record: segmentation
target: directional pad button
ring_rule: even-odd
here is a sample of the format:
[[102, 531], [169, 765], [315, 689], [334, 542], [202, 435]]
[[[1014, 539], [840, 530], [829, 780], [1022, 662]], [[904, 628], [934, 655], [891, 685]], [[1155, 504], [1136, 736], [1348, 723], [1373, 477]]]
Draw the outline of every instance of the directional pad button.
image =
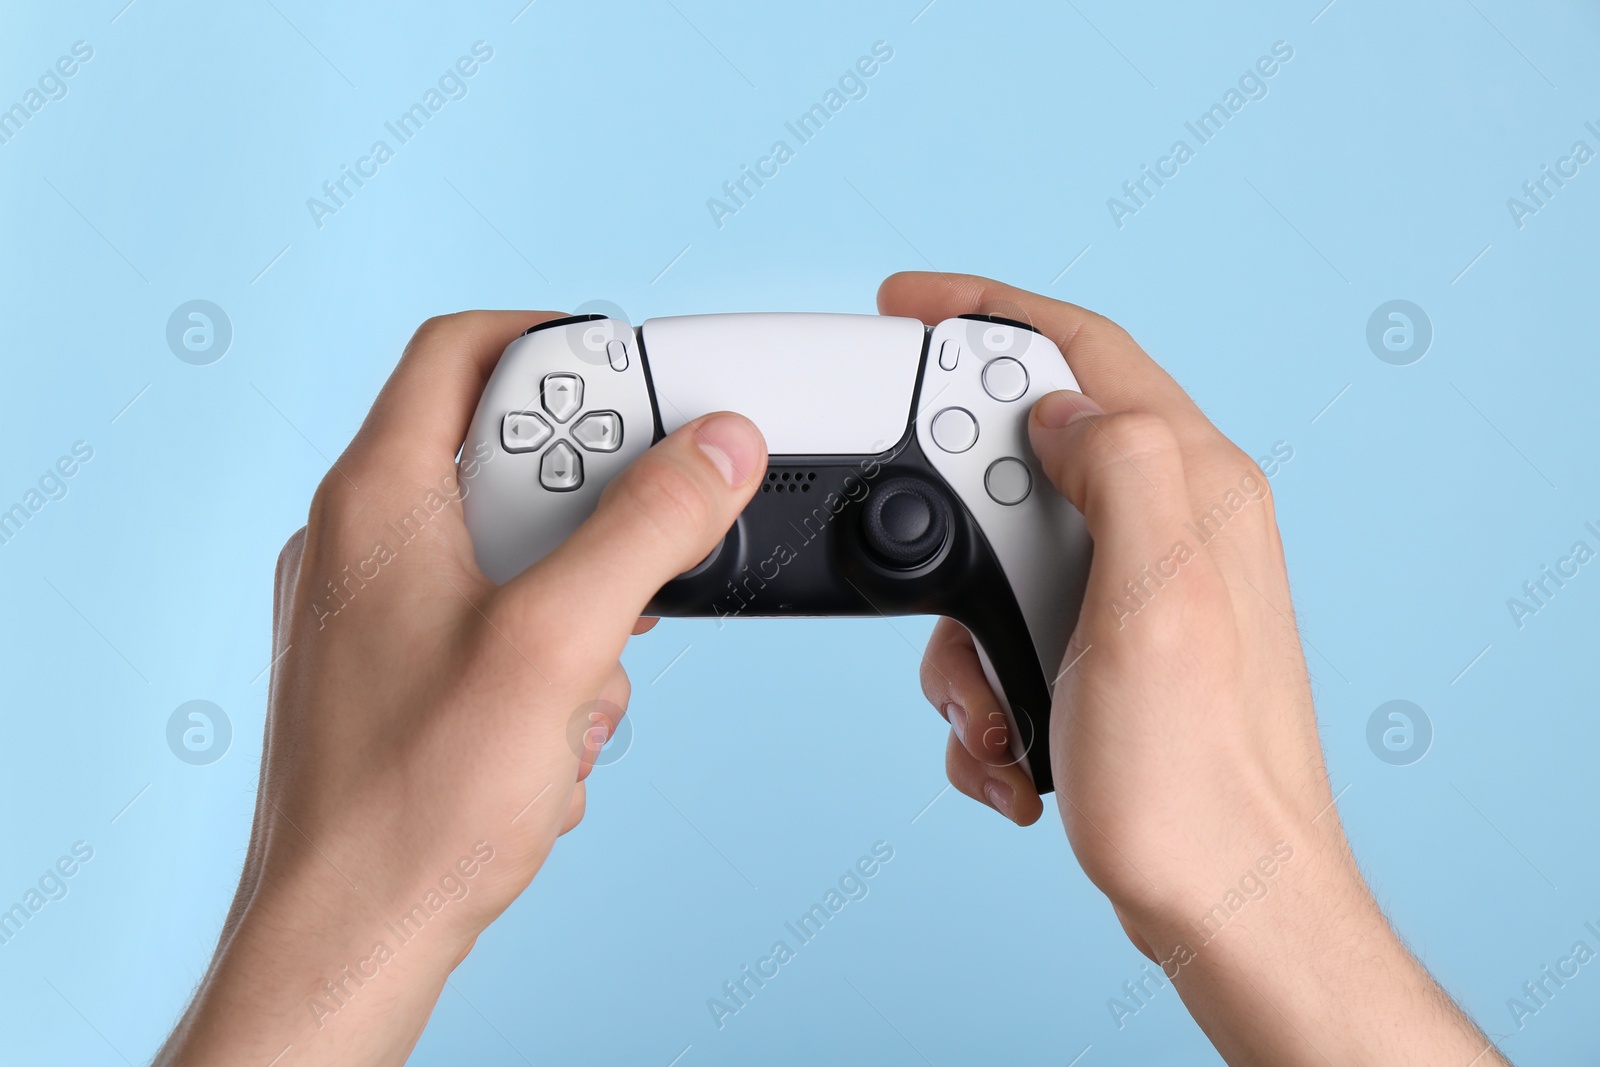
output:
[[553, 373], [545, 376], [541, 384], [541, 396], [544, 409], [559, 423], [565, 423], [581, 408], [583, 397], [583, 381], [579, 376], [569, 373]]
[[534, 412], [515, 411], [505, 414], [502, 423], [502, 445], [507, 452], [516, 453], [534, 451], [545, 443], [552, 434], [552, 429], [544, 419]]
[[558, 492], [571, 491], [581, 487], [583, 480], [583, 466], [581, 456], [568, 442], [562, 440], [557, 442], [544, 453], [540, 467], [540, 482], [545, 489]]
[[615, 452], [622, 444], [623, 428], [620, 414], [613, 411], [600, 411], [584, 415], [572, 428], [572, 436], [583, 449], [593, 452]]

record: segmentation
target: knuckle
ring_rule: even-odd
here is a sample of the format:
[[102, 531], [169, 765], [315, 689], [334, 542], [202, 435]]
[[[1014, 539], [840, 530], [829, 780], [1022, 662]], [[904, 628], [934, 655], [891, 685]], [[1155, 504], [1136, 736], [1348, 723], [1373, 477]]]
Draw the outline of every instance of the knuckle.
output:
[[1083, 320], [1077, 331], [1080, 342], [1097, 349], [1118, 350], [1130, 347], [1139, 348], [1138, 344], [1129, 332], [1116, 321], [1099, 313], [1085, 309]]
[[1229, 441], [1225, 441], [1217, 449], [1215, 458], [1213, 462], [1216, 469], [1223, 473], [1224, 477], [1233, 485], [1240, 485], [1254, 478], [1261, 478], [1261, 471], [1253, 459], [1241, 449]]
[[336, 467], [327, 473], [314, 491], [308, 512], [306, 536], [311, 544], [325, 548], [331, 546], [350, 547], [364, 536], [363, 514], [370, 502], [356, 489], [343, 471]]
[[586, 792], [583, 783], [579, 783], [572, 796], [569, 807], [558, 835], [564, 835], [574, 829], [580, 824], [586, 813]]
[[1101, 417], [1096, 420], [1094, 431], [1086, 437], [1086, 447], [1090, 449], [1090, 458], [1097, 467], [1122, 462], [1135, 462], [1140, 460], [1171, 461], [1178, 457], [1179, 444], [1176, 434], [1166, 420], [1158, 415], [1146, 412], [1123, 412]]
[[423, 321], [416, 330], [407, 346], [408, 350], [427, 346], [454, 331], [468, 314], [466, 311], [448, 314], [432, 316]]
[[281, 587], [287, 574], [297, 567], [303, 556], [308, 528], [303, 526], [286, 540], [277, 558], [275, 569], [275, 586]]
[[1275, 502], [1269, 479], [1252, 464], [1239, 483], [1247, 493], [1251, 506], [1249, 510], [1254, 524], [1263, 529], [1275, 529], [1277, 524]]
[[1117, 345], [1127, 345], [1138, 346], [1130, 332], [1118, 322], [1106, 316], [1096, 313], [1095, 318], [1095, 324], [1097, 328], [1104, 336], [1107, 341]]
[[313, 494], [309, 510], [307, 528], [321, 537], [348, 527], [353, 506], [349, 489], [341, 481], [335, 472], [330, 471], [320, 482]]
[[1211, 510], [1223, 505], [1230, 514], [1248, 513], [1248, 521], [1252, 526], [1275, 525], [1275, 509], [1269, 480], [1255, 460], [1230, 442], [1224, 441], [1206, 450], [1198, 465], [1203, 473], [1196, 477], [1195, 484], [1206, 497], [1214, 500]]
[[946, 701], [951, 691], [951, 686], [945, 674], [936, 663], [937, 652], [931, 644], [922, 658], [919, 670], [919, 680], [922, 691], [929, 703], [942, 712], [942, 706]]

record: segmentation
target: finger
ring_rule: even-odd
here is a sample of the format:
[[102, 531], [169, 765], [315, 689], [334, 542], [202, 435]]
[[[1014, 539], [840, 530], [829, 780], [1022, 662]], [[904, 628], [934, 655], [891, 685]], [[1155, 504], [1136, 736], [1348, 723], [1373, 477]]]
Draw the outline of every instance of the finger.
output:
[[636, 622], [631, 633], [636, 636], [648, 632], [654, 628], [660, 620], [658, 617], [646, 616], [641, 616]]
[[1114, 904], [1113, 908], [1115, 915], [1124, 931], [1136, 949], [1154, 962], [1161, 962], [1145, 937], [1139, 932], [1130, 916], [1121, 908]]
[[275, 569], [273, 611], [274, 626], [273, 639], [273, 654], [276, 659], [288, 634], [288, 615], [294, 591], [298, 584], [307, 536], [307, 528], [302, 525], [286, 542], [279, 555]]
[[1057, 343], [1083, 390], [1109, 411], [1138, 410], [1158, 412], [1184, 434], [1217, 434], [1182, 388], [1116, 323], [1082, 307], [1042, 296], [979, 276], [905, 271], [888, 277], [879, 288], [878, 303], [881, 314], [911, 316], [931, 324], [964, 314], [992, 314], [1028, 323]]
[[[557, 649], [572, 642], [593, 642], [601, 634], [615, 634], [618, 644], [603, 654], [614, 657], [650, 598], [666, 583], [704, 558], [726, 533], [757, 487], [766, 467], [766, 446], [757, 428], [742, 416], [724, 412], [697, 418], [652, 447], [608, 485], [595, 512], [556, 551], [500, 589], [514, 617], [539, 631], [531, 636]], [[561, 620], [560, 632], [553, 632], [548, 623], [553, 617]]]
[[[1041, 801], [1030, 785], [1026, 790], [1019, 790], [1011, 776], [996, 773], [997, 769], [984, 764], [971, 754], [952, 732], [947, 744], [946, 772], [951, 785], [965, 795], [996, 810], [999, 814], [1021, 826], [1030, 825], [1038, 819], [1043, 810]], [[1011, 772], [1022, 773], [1016, 768], [1007, 768]]]
[[586, 784], [579, 780], [575, 786], [570, 798], [568, 807], [558, 832], [558, 836], [568, 833], [580, 823], [586, 811]]
[[920, 675], [923, 692], [929, 701], [946, 719], [959, 739], [972, 755], [986, 764], [1001, 766], [1014, 762], [1009, 746], [1009, 734], [1004, 714], [984, 674], [970, 633], [960, 624], [948, 619], [939, 619], [925, 649]]
[[1187, 519], [1187, 497], [1180, 451], [1173, 430], [1160, 417], [1144, 413], [1104, 414], [1095, 402], [1081, 394], [1063, 390], [1043, 396], [1029, 414], [1029, 440], [1051, 482], [1083, 513], [1096, 547], [1096, 562], [1123, 553], [1145, 560], [1153, 549], [1166, 546]]
[[300, 581], [308, 530], [304, 525], [289, 538], [280, 552], [275, 569], [272, 620], [272, 669], [269, 674], [268, 685], [270, 695], [276, 688], [278, 673], [275, 667], [290, 647], [291, 633], [295, 628], [295, 614], [305, 609], [296, 605], [295, 594]]
[[[921, 679], [925, 696], [952, 726], [952, 734], [975, 764], [983, 769], [984, 781], [977, 784], [978, 793], [968, 793], [1025, 825], [1035, 820], [1043, 807], [1032, 779], [1017, 762], [1010, 749], [1007, 719], [984, 674], [971, 637], [965, 627], [948, 619], [939, 620], [923, 657]], [[1004, 808], [996, 803], [995, 795], [1007, 798]]]
[[1030, 442], [1051, 482], [1082, 512], [1095, 548], [1085, 603], [1141, 604], [1181, 571], [1191, 575], [1214, 572], [1207, 553], [1195, 552], [1196, 539], [1188, 532], [1189, 508], [1183, 455], [1175, 433], [1162, 417], [1138, 411], [1103, 415], [1089, 398], [1066, 390], [1043, 396], [1029, 415]]
[[620, 663], [615, 663], [610, 675], [594, 701], [581, 706], [574, 712], [575, 718], [569, 730], [569, 739], [573, 740], [579, 756], [580, 764], [576, 780], [582, 782], [591, 774], [603, 748], [617, 734], [631, 696], [631, 682]]
[[488, 378], [506, 346], [532, 326], [562, 314], [548, 311], [469, 311], [429, 319], [417, 329], [340, 464], [367, 470], [370, 459], [389, 471], [430, 473], [453, 463]]

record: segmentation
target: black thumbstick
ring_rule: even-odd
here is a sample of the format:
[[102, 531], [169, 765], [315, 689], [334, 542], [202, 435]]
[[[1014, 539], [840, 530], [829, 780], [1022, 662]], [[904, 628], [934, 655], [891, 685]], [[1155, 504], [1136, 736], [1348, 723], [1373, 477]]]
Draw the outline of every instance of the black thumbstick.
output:
[[929, 483], [910, 477], [897, 477], [886, 481], [871, 490], [862, 510], [862, 534], [868, 550], [881, 562], [895, 568], [911, 569], [932, 561], [945, 545], [951, 525], [950, 506], [943, 494]]

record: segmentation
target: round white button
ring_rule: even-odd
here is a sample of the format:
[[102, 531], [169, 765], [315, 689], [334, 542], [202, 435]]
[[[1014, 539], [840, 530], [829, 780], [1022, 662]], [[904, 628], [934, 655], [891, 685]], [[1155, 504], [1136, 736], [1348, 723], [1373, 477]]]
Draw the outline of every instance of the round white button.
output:
[[989, 467], [985, 475], [985, 487], [991, 497], [998, 503], [1009, 506], [1018, 504], [1026, 498], [1031, 490], [1031, 473], [1027, 465], [1019, 459], [1008, 457], [998, 460]]
[[985, 391], [994, 399], [1005, 402], [1015, 401], [1024, 395], [1028, 389], [1029, 381], [1026, 369], [1018, 360], [1008, 357], [1001, 357], [993, 360], [986, 365], [982, 373], [982, 381]]
[[931, 421], [930, 430], [934, 443], [942, 450], [952, 453], [965, 452], [977, 442], [979, 428], [977, 421], [969, 412], [961, 408], [951, 407], [939, 411]]

